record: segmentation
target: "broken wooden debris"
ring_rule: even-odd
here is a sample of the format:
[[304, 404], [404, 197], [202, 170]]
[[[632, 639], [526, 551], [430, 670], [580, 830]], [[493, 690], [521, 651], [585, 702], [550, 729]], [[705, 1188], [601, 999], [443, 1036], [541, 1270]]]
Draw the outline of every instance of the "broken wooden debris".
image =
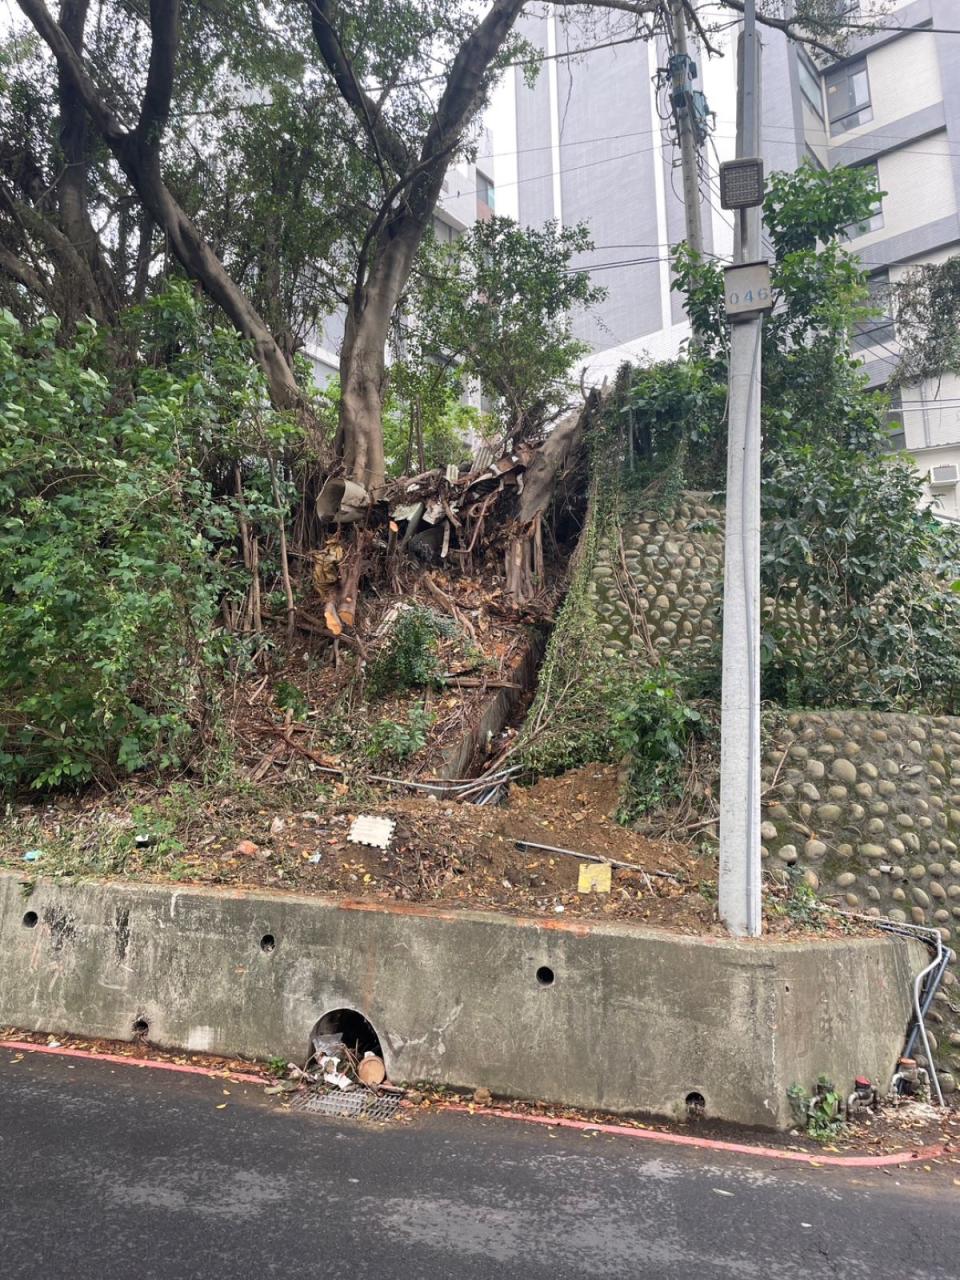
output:
[[306, 1085], [325, 1086], [344, 1092], [361, 1088], [376, 1092], [381, 1088], [393, 1091], [393, 1087], [386, 1082], [386, 1067], [382, 1058], [371, 1050], [364, 1051], [361, 1057], [358, 1049], [352, 1048], [344, 1042], [339, 1033], [329, 1034], [315, 1034], [312, 1038], [312, 1053], [304, 1069], [292, 1065], [288, 1067], [291, 1077]]
[[369, 1087], [377, 1086], [383, 1083], [386, 1077], [386, 1069], [382, 1059], [371, 1051], [367, 1050], [357, 1067], [357, 1076], [361, 1083]]

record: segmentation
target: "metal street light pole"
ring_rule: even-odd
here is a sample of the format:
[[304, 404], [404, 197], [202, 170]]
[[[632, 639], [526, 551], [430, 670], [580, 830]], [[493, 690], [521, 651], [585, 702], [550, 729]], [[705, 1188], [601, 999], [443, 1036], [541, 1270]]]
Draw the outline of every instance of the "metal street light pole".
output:
[[[754, 314], [731, 324], [723, 627], [720, 815], [719, 915], [722, 921], [734, 935], [758, 936], [761, 932], [760, 785], [760, 473], [761, 315]], [[737, 159], [760, 156], [760, 49], [756, 31], [755, 0], [746, 0], [739, 53]], [[749, 207], [737, 206], [735, 263], [757, 263], [761, 255], [761, 209], [756, 200]], [[732, 274], [728, 276], [727, 310], [761, 289], [729, 291]], [[770, 300], [767, 286], [763, 302]]]

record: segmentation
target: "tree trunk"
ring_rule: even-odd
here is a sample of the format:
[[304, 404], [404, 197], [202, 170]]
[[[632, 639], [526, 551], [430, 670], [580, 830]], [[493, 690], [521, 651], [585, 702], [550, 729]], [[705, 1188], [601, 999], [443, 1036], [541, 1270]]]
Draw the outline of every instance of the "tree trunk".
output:
[[131, 138], [114, 147], [120, 162], [154, 221], [166, 232], [171, 250], [188, 273], [199, 282], [242, 335], [252, 341], [257, 359], [267, 378], [273, 403], [279, 408], [295, 408], [303, 402], [292, 371], [275, 339], [251, 302], [230, 276], [221, 262], [163, 182], [156, 153]]
[[[149, 63], [138, 122], [133, 130], [124, 129], [101, 96], [69, 34], [53, 18], [43, 0], [18, 0], [18, 4], [56, 57], [61, 83], [83, 106], [92, 125], [112, 151], [148, 213], [166, 234], [170, 248], [188, 274], [197, 280], [243, 336], [252, 341], [256, 357], [267, 378], [272, 399], [279, 408], [300, 407], [303, 402], [290, 367], [261, 315], [235, 282], [162, 179], [159, 155], [160, 143], [169, 114], [176, 69], [179, 34], [179, 0], [150, 0], [149, 15], [151, 35]], [[65, 0], [64, 12], [81, 32], [86, 0]]]
[[[382, 424], [382, 411], [387, 388], [385, 353], [391, 318], [407, 281], [427, 223], [407, 212], [396, 221], [382, 229], [376, 245], [374, 261], [365, 284], [358, 282], [347, 314], [340, 361], [341, 393], [338, 439], [346, 475], [374, 495], [382, 489], [385, 479], [385, 463]], [[436, 181], [438, 190], [442, 177], [442, 169]]]
[[539, 449], [524, 476], [524, 484], [517, 515], [518, 523], [526, 527], [545, 512], [553, 497], [559, 477], [577, 461], [583, 444], [586, 424], [597, 399], [592, 393], [585, 406], [572, 412], [555, 426]]
[[385, 478], [385, 462], [382, 427], [382, 411], [386, 377], [384, 344], [377, 340], [377, 316], [367, 307], [358, 314], [352, 306], [347, 315], [340, 359], [341, 393], [338, 436], [346, 475], [373, 495], [382, 488]]
[[[62, 154], [62, 167], [57, 182], [57, 196], [62, 230], [78, 252], [86, 261], [99, 293], [102, 311], [111, 321], [121, 308], [121, 293], [89, 214], [87, 180], [90, 151], [87, 117], [82, 100], [68, 72], [58, 66], [58, 94], [60, 121], [59, 142]], [[59, 23], [78, 55], [82, 55], [89, 0], [62, 0]]]

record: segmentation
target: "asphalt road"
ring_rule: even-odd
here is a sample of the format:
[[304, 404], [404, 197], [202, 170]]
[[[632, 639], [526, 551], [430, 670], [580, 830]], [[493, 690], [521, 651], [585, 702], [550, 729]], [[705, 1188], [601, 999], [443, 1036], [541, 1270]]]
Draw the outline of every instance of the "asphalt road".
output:
[[886, 1171], [813, 1168], [665, 1147], [624, 1138], [548, 1132], [538, 1126], [447, 1113], [373, 1127], [284, 1111], [253, 1086], [50, 1056], [2, 1051], [0, 1055], [0, 1276], [80, 1280], [267, 1280], [420, 1280], [560, 1280], [565, 1277], [764, 1280], [879, 1280], [954, 1280], [960, 1272], [960, 1190], [952, 1181], [958, 1166]]

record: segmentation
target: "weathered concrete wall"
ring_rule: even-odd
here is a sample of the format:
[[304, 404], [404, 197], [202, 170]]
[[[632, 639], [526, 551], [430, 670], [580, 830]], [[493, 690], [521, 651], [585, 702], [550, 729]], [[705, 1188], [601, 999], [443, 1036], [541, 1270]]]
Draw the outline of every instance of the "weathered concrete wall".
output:
[[[960, 718], [852, 711], [791, 713], [768, 745], [763, 770], [766, 787], [762, 852], [767, 870], [781, 877], [790, 869], [799, 874], [823, 897], [845, 908], [939, 929], [948, 946], [960, 948]], [[960, 1066], [960, 1023], [955, 966], [948, 970], [928, 1020], [935, 1053], [939, 1044], [941, 1064], [953, 1068], [940, 1076], [947, 1090], [955, 1087], [954, 1073]]]
[[919, 944], [884, 938], [759, 943], [681, 936], [627, 925], [525, 920], [483, 913], [389, 907], [268, 893], [239, 894], [151, 885], [40, 882], [26, 899], [15, 874], [0, 872], [0, 1021], [30, 1029], [129, 1039], [136, 1019], [148, 1022], [150, 1040], [162, 1045], [260, 1057], [277, 1054], [302, 1061], [315, 1023], [333, 1008], [358, 1008], [379, 1035], [394, 1080], [425, 1080], [612, 1111], [682, 1112], [688, 1092], [703, 1094], [709, 1114], [737, 1122], [783, 1127], [791, 1121], [786, 1090], [795, 1081], [810, 1087], [822, 1070], [844, 1088], [860, 1073], [887, 1081], [909, 1022], [911, 976], [925, 961]]

